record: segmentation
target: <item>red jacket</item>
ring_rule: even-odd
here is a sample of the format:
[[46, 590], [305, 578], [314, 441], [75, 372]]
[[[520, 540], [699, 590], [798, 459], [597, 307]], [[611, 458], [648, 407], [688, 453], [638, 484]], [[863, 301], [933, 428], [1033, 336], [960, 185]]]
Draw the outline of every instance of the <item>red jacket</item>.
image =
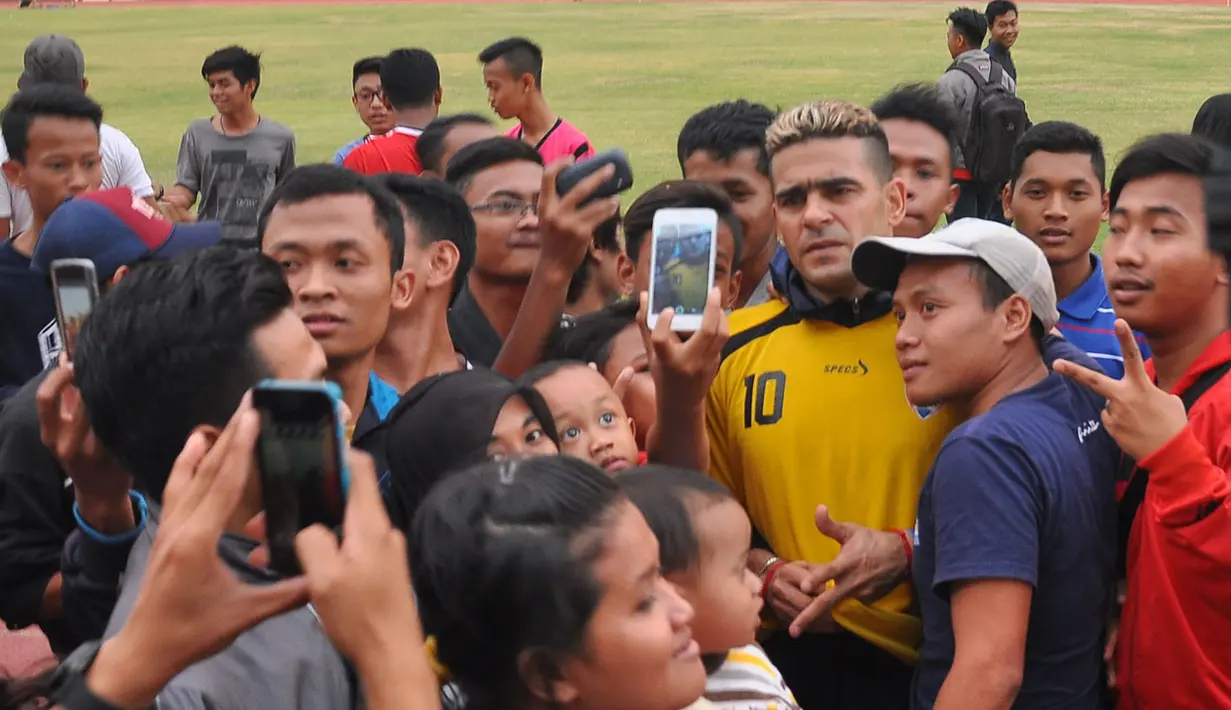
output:
[[[1231, 378], [1229, 374], [1207, 391], [1189, 411], [1189, 425], [1155, 453], [1138, 463], [1151, 474], [1144, 498], [1133, 525], [1128, 546], [1128, 586], [1119, 635], [1116, 666], [1120, 695], [1117, 710], [1231, 710], [1231, 476]], [[1203, 372], [1231, 360], [1231, 334], [1221, 334], [1193, 363], [1173, 391], [1178, 394], [1190, 386]], [[1152, 361], [1146, 368], [1154, 376]]]

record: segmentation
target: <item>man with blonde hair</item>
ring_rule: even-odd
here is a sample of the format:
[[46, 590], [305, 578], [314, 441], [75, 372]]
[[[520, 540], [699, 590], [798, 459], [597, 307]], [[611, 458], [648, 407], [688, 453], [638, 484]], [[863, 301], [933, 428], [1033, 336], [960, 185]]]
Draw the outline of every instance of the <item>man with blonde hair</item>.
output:
[[[942, 441], [955, 422], [948, 412], [912, 407], [906, 399], [903, 376], [893, 353], [897, 325], [890, 294], [863, 287], [851, 272], [851, 251], [869, 237], [890, 235], [906, 213], [905, 183], [894, 174], [886, 136], [870, 110], [840, 100], [813, 101], [780, 114], [766, 133], [774, 190], [774, 217], [789, 260], [778, 291], [784, 298], [731, 314], [731, 335], [708, 399], [707, 428], [711, 449], [711, 475], [728, 486], [747, 510], [761, 539], [747, 566], [761, 577], [766, 605], [780, 623], [763, 645], [804, 708], [906, 709], [921, 625], [910, 613], [911, 591], [900, 569], [874, 570], [858, 563], [860, 559], [907, 556], [919, 490]], [[850, 598], [808, 621], [796, 617], [816, 599], [840, 594]], [[834, 516], [863, 526], [857, 529], [829, 518]]]

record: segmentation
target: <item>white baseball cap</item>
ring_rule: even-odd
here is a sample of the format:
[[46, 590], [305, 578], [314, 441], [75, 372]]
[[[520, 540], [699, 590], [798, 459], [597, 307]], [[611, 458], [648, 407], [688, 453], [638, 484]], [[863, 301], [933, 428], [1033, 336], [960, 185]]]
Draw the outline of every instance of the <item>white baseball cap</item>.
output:
[[997, 222], [971, 218], [964, 218], [921, 238], [891, 237], [869, 238], [857, 246], [852, 255], [852, 269], [857, 280], [870, 288], [891, 292], [896, 289], [899, 278], [911, 257], [966, 258], [981, 261], [1031, 304], [1034, 317], [1038, 318], [1046, 331], [1051, 330], [1059, 320], [1053, 277], [1045, 256], [1041, 249], [1027, 237], [1011, 227]]

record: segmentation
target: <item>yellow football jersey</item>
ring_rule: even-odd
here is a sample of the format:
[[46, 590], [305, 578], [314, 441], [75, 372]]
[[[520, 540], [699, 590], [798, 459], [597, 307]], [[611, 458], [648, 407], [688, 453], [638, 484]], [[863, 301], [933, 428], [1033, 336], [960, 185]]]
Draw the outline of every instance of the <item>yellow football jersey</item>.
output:
[[[708, 398], [707, 425], [711, 448], [711, 475], [731, 489], [775, 554], [785, 559], [822, 563], [834, 559], [840, 546], [817, 531], [813, 517], [817, 504], [827, 504], [834, 519], [878, 529], [914, 529], [919, 491], [944, 438], [958, 421], [949, 411], [917, 408], [908, 403], [894, 345], [896, 322], [891, 313], [851, 328], [821, 320], [807, 321], [777, 301], [733, 313], [730, 320], [732, 336]], [[915, 662], [922, 631], [920, 621], [910, 614], [911, 588], [905, 584], [871, 607], [849, 599], [834, 610], [837, 623], [907, 662]]]

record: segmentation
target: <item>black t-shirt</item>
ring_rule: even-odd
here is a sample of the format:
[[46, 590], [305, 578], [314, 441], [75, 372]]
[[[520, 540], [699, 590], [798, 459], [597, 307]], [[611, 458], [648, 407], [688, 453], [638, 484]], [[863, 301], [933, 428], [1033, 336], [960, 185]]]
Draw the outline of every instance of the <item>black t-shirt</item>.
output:
[[60, 338], [56, 321], [55, 301], [48, 277], [32, 270], [30, 258], [18, 252], [10, 241], [0, 242], [0, 315], [0, 371], [0, 403], [12, 395], [25, 383], [55, 361], [60, 352]]
[[[76, 527], [72, 514], [74, 496], [71, 482], [52, 454], [41, 442], [36, 401], [37, 390], [46, 376], [44, 372], [23, 386], [6, 404], [0, 416], [0, 617], [12, 628], [22, 628], [36, 623], [44, 592], [52, 577], [60, 571], [61, 550], [68, 536]], [[82, 639], [72, 639], [61, 623], [54, 622], [39, 624], [56, 652], [68, 652]]]
[[477, 367], [490, 368], [494, 365], [504, 341], [494, 329], [466, 285], [458, 295], [448, 313], [448, 324], [455, 349], [463, 354], [468, 361]]

